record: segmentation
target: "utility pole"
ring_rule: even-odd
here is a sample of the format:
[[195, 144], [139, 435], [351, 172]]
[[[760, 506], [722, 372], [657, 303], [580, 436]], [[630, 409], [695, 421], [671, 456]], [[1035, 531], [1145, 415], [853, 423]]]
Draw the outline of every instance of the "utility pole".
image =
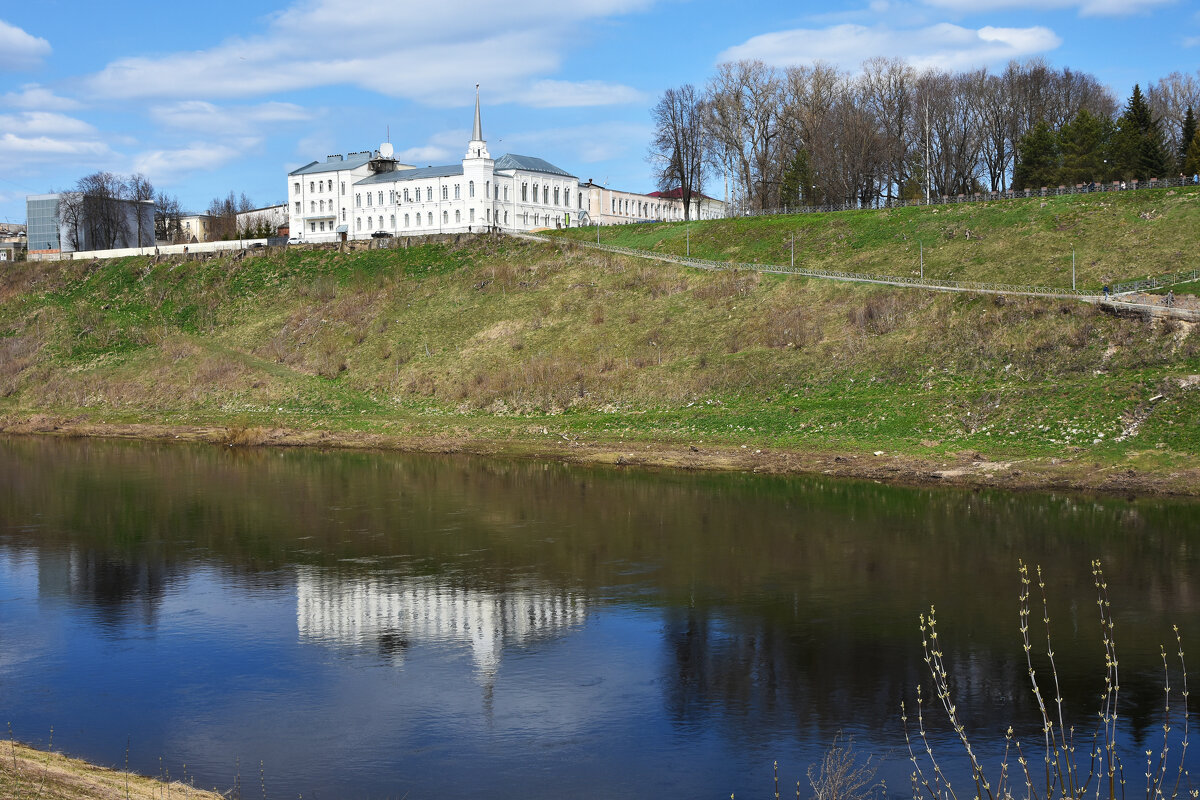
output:
[[1075, 251], [1073, 246], [1072, 248], [1071, 258], [1072, 272], [1072, 290], [1075, 291], [1076, 289], [1076, 274], [1075, 255]]
[[795, 264], [794, 251], [794, 231], [791, 236], [791, 266], [793, 269]]
[[923, 249], [923, 242], [919, 242], [920, 250], [920, 277], [923, 283], [924, 278], [924, 274]]

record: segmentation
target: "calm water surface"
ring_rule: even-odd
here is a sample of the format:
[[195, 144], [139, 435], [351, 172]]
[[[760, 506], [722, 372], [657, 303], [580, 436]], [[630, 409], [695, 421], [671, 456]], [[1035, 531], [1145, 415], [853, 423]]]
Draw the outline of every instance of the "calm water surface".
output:
[[[1104, 559], [1118, 621], [1125, 742], [1132, 752], [1160, 737], [1162, 668], [1159, 650], [1176, 622], [1200, 659], [1197, 576], [1200, 506], [1191, 502], [896, 488], [865, 482], [587, 469], [537, 462], [0, 438], [0, 708], [17, 738], [45, 745], [53, 726], [55, 747], [99, 762], [132, 767], [149, 774], [194, 775], [197, 785], [231, 788], [237, 781], [258, 796], [261, 761], [269, 797], [728, 797], [770, 797], [772, 761], [791, 790], [840, 729], [881, 759], [891, 795], [909, 794], [898, 705], [929, 682], [921, 658], [917, 615], [935, 604], [963, 715], [990, 763], [1010, 722], [1031, 746], [1038, 736], [1017, 629], [1017, 558], [1046, 567], [1063, 694], [1081, 722], [1094, 712], [1103, 666], [1089, 562]], [[939, 718], [935, 736], [945, 758], [957, 755]]]

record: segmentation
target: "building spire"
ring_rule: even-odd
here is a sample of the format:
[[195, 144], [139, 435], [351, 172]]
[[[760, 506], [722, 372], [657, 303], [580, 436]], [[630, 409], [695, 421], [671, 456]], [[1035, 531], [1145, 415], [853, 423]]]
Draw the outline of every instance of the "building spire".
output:
[[483, 141], [480, 112], [479, 91], [479, 85], [477, 82], [476, 87], [476, 98], [475, 105], [474, 124], [472, 138], [473, 141]]

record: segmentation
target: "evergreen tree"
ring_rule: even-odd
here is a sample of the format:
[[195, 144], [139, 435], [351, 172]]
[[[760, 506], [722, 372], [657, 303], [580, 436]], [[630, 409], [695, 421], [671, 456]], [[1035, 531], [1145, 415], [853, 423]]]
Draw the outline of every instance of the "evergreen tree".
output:
[[1135, 85], [1132, 95], [1118, 123], [1118, 142], [1114, 153], [1119, 171], [1123, 176], [1143, 181], [1153, 177], [1165, 177], [1170, 168], [1170, 158], [1166, 147], [1160, 122], [1153, 117], [1151, 110], [1140, 89], [1140, 85]]
[[1185, 176], [1194, 177], [1200, 174], [1200, 129], [1198, 129], [1193, 136], [1186, 152], [1182, 169]]
[[807, 148], [799, 148], [781, 175], [781, 185], [780, 190], [781, 202], [784, 206], [795, 207], [813, 203], [813, 173]]
[[1197, 125], [1192, 106], [1188, 106], [1183, 124], [1177, 156], [1178, 162], [1180, 166], [1180, 171], [1187, 172], [1184, 166], [1187, 160], [1187, 155], [1192, 141], [1195, 137], [1197, 130]]
[[1014, 170], [1013, 186], [1018, 190], [1057, 185], [1060, 169], [1060, 157], [1057, 137], [1044, 120], [1040, 120], [1019, 140], [1017, 148], [1018, 160]]
[[1105, 158], [1110, 127], [1085, 109], [1081, 109], [1075, 119], [1063, 126], [1058, 135], [1061, 158], [1060, 182], [1066, 185], [1103, 181], [1106, 177]]

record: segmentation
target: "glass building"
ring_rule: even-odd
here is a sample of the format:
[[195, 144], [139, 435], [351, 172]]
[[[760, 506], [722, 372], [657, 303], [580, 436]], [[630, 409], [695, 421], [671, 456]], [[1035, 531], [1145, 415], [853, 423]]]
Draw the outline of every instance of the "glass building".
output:
[[56, 251], [61, 250], [60, 241], [58, 213], [60, 194], [46, 194], [27, 196], [27, 245], [29, 251], [51, 250]]

